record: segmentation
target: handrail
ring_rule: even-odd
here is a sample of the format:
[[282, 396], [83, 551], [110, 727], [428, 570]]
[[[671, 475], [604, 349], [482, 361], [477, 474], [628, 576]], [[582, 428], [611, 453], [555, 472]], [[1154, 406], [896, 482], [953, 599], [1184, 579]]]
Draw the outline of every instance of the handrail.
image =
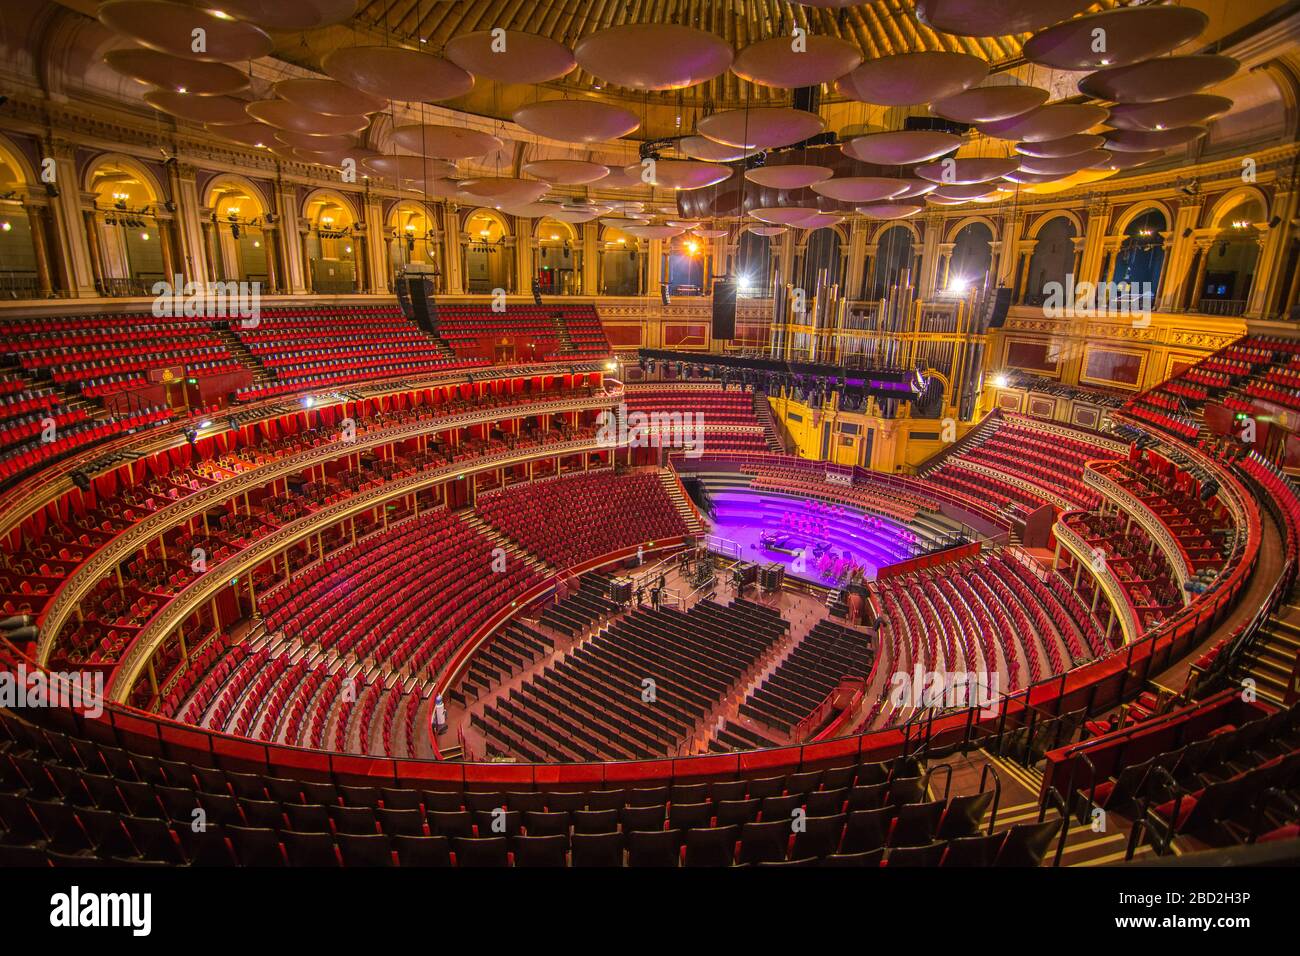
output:
[[979, 793], [984, 793], [988, 775], [992, 773], [994, 785], [994, 793], [991, 805], [987, 835], [991, 835], [995, 832], [996, 819], [1000, 804], [1002, 793], [1002, 784], [999, 771], [991, 761], [986, 761], [980, 777]]
[[943, 763], [928, 768], [922, 780], [922, 786], [923, 790], [928, 790], [932, 776], [937, 772], [941, 771], [945, 771], [945, 785], [942, 800], [946, 803], [948, 799], [951, 788], [953, 771], [951, 764], [947, 763]]
[[1040, 806], [1038, 822], [1043, 823], [1049, 803], [1053, 803], [1061, 814], [1062, 822], [1061, 832], [1057, 840], [1057, 848], [1053, 860], [1052, 867], [1059, 867], [1067, 839], [1071, 820], [1067, 805], [1059, 792], [1055, 787], [1049, 787]]

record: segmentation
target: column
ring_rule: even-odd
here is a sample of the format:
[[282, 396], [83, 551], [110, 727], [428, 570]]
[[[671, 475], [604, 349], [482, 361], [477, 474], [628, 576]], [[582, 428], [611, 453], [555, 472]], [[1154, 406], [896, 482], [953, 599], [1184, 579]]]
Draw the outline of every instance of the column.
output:
[[41, 205], [25, 205], [24, 208], [28, 219], [34, 250], [39, 295], [44, 298], [51, 297], [53, 290], [53, 285], [51, 277], [51, 266], [44, 224], [45, 207]]
[[1187, 310], [1195, 312], [1199, 310], [1199, 302], [1201, 298], [1211, 250], [1213, 243], [1213, 239], [1204, 239], [1197, 242], [1197, 264], [1194, 278], [1188, 291]]
[[157, 221], [158, 229], [158, 236], [163, 263], [164, 280], [170, 285], [175, 282], [177, 271], [172, 242], [172, 230], [170, 220], [161, 220]]
[[106, 286], [104, 281], [105, 271], [103, 256], [100, 247], [98, 227], [94, 210], [87, 210], [82, 214], [83, 226], [94, 287], [99, 290], [106, 290]]
[[367, 194], [363, 206], [363, 212], [366, 226], [365, 245], [368, 257], [369, 291], [375, 294], [384, 294], [391, 291], [392, 269], [386, 254], [386, 231], [380, 200]]
[[67, 270], [69, 282], [67, 292], [73, 296], [95, 296], [100, 294], [96, 279], [82, 207], [83, 198], [76, 169], [74, 148], [71, 144], [55, 142], [51, 149], [55, 163], [54, 167], [57, 195], [51, 209], [53, 216], [58, 253]]
[[445, 260], [443, 268], [445, 280], [444, 289], [449, 294], [462, 294], [464, 290], [463, 273], [461, 261], [461, 232], [457, 208], [454, 204], [448, 203], [442, 206], [444, 226], [442, 231], [444, 239], [442, 244], [445, 255]]
[[867, 224], [861, 220], [854, 220], [851, 225], [847, 251], [848, 265], [843, 293], [844, 297], [850, 299], [857, 299], [861, 297], [864, 277], [867, 273]]
[[201, 229], [199, 209], [200, 205], [195, 177], [196, 171], [192, 166], [173, 161], [167, 164], [172, 196], [176, 206], [173, 223], [175, 229], [181, 267], [180, 271], [187, 282], [204, 283], [207, 272], [205, 239]]
[[581, 294], [588, 296], [599, 295], [599, 265], [601, 258], [599, 251], [599, 224], [595, 220], [580, 225], [580, 240], [582, 251], [582, 280], [580, 288]]
[[292, 187], [278, 181], [274, 193], [278, 236], [284, 269], [281, 291], [293, 294], [303, 294], [306, 290], [306, 266], [300, 233], [300, 221], [296, 197]]
[[279, 268], [278, 264], [279, 248], [277, 234], [279, 230], [265, 225], [262, 228], [262, 240], [264, 244], [267, 275], [267, 294], [275, 294], [279, 292]]
[[1109, 204], [1103, 200], [1089, 206], [1080, 266], [1076, 276], [1076, 285], [1083, 282], [1098, 283], [1102, 269], [1103, 250], [1110, 216]]

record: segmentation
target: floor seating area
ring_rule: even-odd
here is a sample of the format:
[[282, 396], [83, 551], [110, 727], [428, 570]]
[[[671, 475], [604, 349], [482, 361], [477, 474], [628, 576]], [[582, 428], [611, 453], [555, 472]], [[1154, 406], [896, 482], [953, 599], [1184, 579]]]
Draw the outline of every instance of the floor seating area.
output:
[[594, 306], [586, 303], [561, 303], [541, 305], [508, 303], [503, 311], [497, 311], [488, 303], [440, 303], [438, 307], [438, 336], [458, 357], [485, 360], [496, 360], [495, 349], [504, 343], [511, 353], [510, 358], [515, 361], [558, 361], [609, 356], [611, 349]]
[[873, 651], [870, 636], [864, 632], [825, 619], [818, 622], [771, 674], [760, 683], [740, 707], [740, 714], [789, 735], [794, 726], [811, 714], [843, 678], [865, 680], [872, 667]]
[[566, 569], [611, 552], [686, 535], [687, 528], [664, 489], [657, 472], [644, 471], [621, 474], [603, 471], [565, 476], [506, 489], [481, 496], [475, 505], [479, 515], [504, 535], [555, 568]]
[[693, 735], [697, 724], [736, 690], [740, 682], [789, 628], [775, 610], [740, 599], [727, 607], [705, 600], [686, 612], [665, 608], [654, 610], [640, 608], [606, 628], [515, 688], [471, 711], [471, 723], [485, 738], [490, 752], [537, 761], [577, 761], [648, 758], [678, 753]]

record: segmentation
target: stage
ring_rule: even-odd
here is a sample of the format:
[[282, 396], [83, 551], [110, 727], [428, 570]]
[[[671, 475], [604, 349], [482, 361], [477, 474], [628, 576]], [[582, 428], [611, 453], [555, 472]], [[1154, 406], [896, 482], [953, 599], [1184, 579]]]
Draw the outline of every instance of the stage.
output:
[[790, 577], [833, 588], [844, 585], [857, 569], [867, 581], [875, 578], [878, 569], [912, 557], [914, 535], [909, 529], [889, 519], [841, 505], [733, 487], [710, 489], [714, 510], [711, 533], [738, 546], [741, 559], [761, 564], [782, 563]]

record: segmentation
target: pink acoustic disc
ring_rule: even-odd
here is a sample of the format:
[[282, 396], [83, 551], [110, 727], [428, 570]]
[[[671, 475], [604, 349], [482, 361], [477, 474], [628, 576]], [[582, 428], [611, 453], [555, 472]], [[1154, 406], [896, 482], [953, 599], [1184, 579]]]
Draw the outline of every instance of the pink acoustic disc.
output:
[[[255, 59], [269, 54], [274, 46], [270, 36], [253, 24], [217, 16], [214, 12], [195, 6], [163, 0], [111, 0], [98, 8], [98, 19], [109, 29], [132, 38], [147, 47], [186, 59], [225, 63]], [[202, 47], [196, 51], [195, 30], [202, 30]]]
[[833, 81], [857, 68], [863, 61], [862, 53], [857, 46], [845, 40], [823, 35], [806, 35], [797, 42], [792, 37], [780, 36], [752, 43], [738, 53], [731, 69], [739, 77], [761, 85], [784, 89], [818, 86]]
[[1032, 142], [1052, 140], [1084, 132], [1105, 120], [1109, 112], [1104, 108], [1089, 104], [1070, 104], [1062, 103], [1040, 107], [1028, 113], [1007, 120], [979, 124], [978, 129], [987, 135], [997, 138]]
[[950, 158], [916, 167], [914, 171], [920, 178], [944, 185], [964, 185], [988, 182], [1000, 178], [1020, 165], [1018, 158], [973, 157], [971, 158]]
[[859, 136], [842, 145], [842, 150], [846, 155], [865, 162], [883, 165], [899, 165], [923, 162], [935, 159], [960, 147], [963, 139], [955, 134], [936, 131], [915, 130], [878, 133]]
[[1228, 112], [1232, 107], [1234, 101], [1222, 96], [1198, 93], [1150, 103], [1117, 104], [1111, 107], [1111, 114], [1108, 120], [1109, 125], [1122, 129], [1139, 130], [1162, 130], [1185, 126], [1201, 125], [1213, 118]]
[[263, 100], [247, 104], [246, 111], [252, 118], [280, 129], [327, 135], [337, 135], [355, 133], [365, 129], [369, 123], [368, 117], [361, 115], [332, 115], [310, 112], [283, 100]]
[[518, 204], [535, 202], [549, 191], [549, 186], [545, 183], [506, 177], [478, 177], [459, 181], [459, 186], [462, 192], [485, 200]]
[[448, 40], [443, 52], [446, 58], [464, 70], [476, 76], [504, 83], [540, 84], [563, 77], [575, 68], [576, 60], [568, 47], [550, 38], [513, 30], [503, 30], [499, 34], [494, 31], [480, 31], [460, 35]]
[[733, 162], [754, 154], [757, 150], [748, 150], [718, 142], [699, 135], [684, 136], [676, 142], [678, 151], [689, 158], [712, 162]]
[[1086, 168], [1095, 167], [1109, 160], [1110, 152], [1102, 149], [1093, 149], [1080, 153], [1062, 157], [1025, 157], [1019, 167], [1020, 171], [1043, 175], [1069, 175]]
[[138, 49], [112, 50], [103, 59], [115, 71], [136, 80], [162, 88], [197, 95], [213, 95], [234, 93], [248, 87], [249, 79], [245, 73], [227, 64], [187, 59], [150, 49]]
[[826, 167], [813, 165], [788, 164], [754, 168], [745, 172], [745, 178], [760, 185], [778, 189], [794, 189], [803, 188], [833, 177], [833, 170]]
[[640, 90], [681, 89], [718, 77], [731, 65], [734, 56], [731, 46], [718, 36], [698, 29], [671, 23], [638, 23], [607, 27], [585, 37], [576, 44], [574, 51], [578, 66], [605, 83]]
[[346, 21], [356, 12], [357, 0], [220, 0], [220, 10], [240, 20], [246, 20], [268, 30], [295, 31], [309, 30]]
[[916, 0], [915, 9], [917, 19], [937, 31], [964, 36], [1008, 36], [1032, 32], [1073, 16], [1091, 5], [1092, 0]]
[[1215, 55], [1161, 57], [1126, 66], [1107, 68], [1084, 77], [1078, 85], [1080, 91], [1095, 98], [1120, 103], [1146, 103], [1194, 94], [1232, 77], [1241, 65], [1231, 57]]
[[275, 130], [274, 138], [281, 143], [297, 148], [317, 151], [321, 150], [336, 151], [348, 148], [354, 144], [354, 137], [345, 134], [331, 135], [324, 135], [305, 133], [287, 130]]
[[387, 100], [352, 88], [336, 80], [323, 78], [295, 78], [277, 82], [273, 88], [274, 95], [306, 110], [331, 115], [355, 115], [371, 113], [385, 109], [388, 104]]
[[454, 160], [481, 157], [502, 148], [503, 142], [495, 136], [465, 127], [430, 124], [412, 124], [393, 128], [391, 136], [393, 144], [400, 148], [419, 154], [445, 160]]
[[643, 181], [662, 188], [683, 189], [688, 190], [701, 188], [717, 184], [731, 177], [733, 170], [727, 166], [691, 160], [660, 159], [649, 165], [634, 164], [627, 169], [641, 171]]
[[236, 125], [213, 125], [205, 124], [205, 129], [212, 134], [247, 145], [259, 147], [275, 143], [275, 128], [263, 123], [247, 122]]
[[983, 81], [988, 73], [988, 62], [969, 54], [928, 51], [893, 55], [870, 60], [837, 81], [835, 87], [840, 94], [854, 100], [889, 106], [915, 105], [953, 96]]
[[1124, 152], [1143, 152], [1155, 150], [1165, 150], [1185, 145], [1207, 134], [1206, 127], [1196, 126], [1185, 126], [1168, 129], [1146, 131], [1142, 130], [1115, 130], [1106, 135], [1107, 149]]
[[783, 107], [760, 107], [751, 109], [739, 109], [715, 113], [698, 121], [697, 131], [709, 139], [732, 146], [748, 149], [764, 149], [790, 145], [805, 140], [822, 132], [826, 123], [817, 115], [806, 111]]
[[1044, 29], [1024, 44], [1022, 54], [1031, 62], [1069, 71], [1093, 71], [1113, 66], [1124, 66], [1169, 53], [1202, 33], [1210, 19], [1205, 13], [1190, 7], [1153, 5], [1113, 9], [1065, 21]]
[[236, 125], [248, 122], [248, 115], [245, 111], [246, 101], [227, 96], [203, 96], [177, 93], [171, 90], [163, 89], [146, 92], [143, 99], [156, 109], [185, 120], [218, 125]]
[[419, 156], [395, 155], [379, 155], [365, 159], [362, 165], [371, 172], [394, 179], [434, 180], [454, 176], [456, 171], [454, 164], [445, 161]]
[[465, 95], [473, 88], [473, 77], [455, 64], [434, 55], [398, 46], [359, 46], [335, 49], [323, 56], [322, 67], [326, 74], [347, 85], [385, 99], [408, 102], [433, 101], [450, 99]]
[[529, 104], [515, 111], [513, 118], [516, 123], [535, 134], [566, 142], [593, 143], [617, 139], [633, 132], [641, 126], [638, 117], [630, 111], [598, 100], [597, 99], [550, 100]]
[[529, 175], [550, 183], [564, 185], [581, 185], [596, 182], [608, 176], [609, 168], [601, 164], [576, 160], [539, 160], [524, 165], [521, 170]]
[[965, 123], [995, 122], [1022, 115], [1046, 103], [1050, 95], [1049, 91], [1034, 86], [1006, 85], [977, 87], [944, 99], [935, 101], [931, 106], [931, 111], [939, 116]]
[[816, 184], [810, 188], [816, 193], [838, 201], [864, 204], [892, 198], [897, 196], [908, 188], [909, 183], [904, 179], [881, 177], [840, 177]]
[[1101, 135], [1080, 133], [1052, 140], [1018, 143], [1015, 148], [1018, 153], [1032, 157], [1055, 158], [1069, 156], [1101, 147], [1106, 141]]
[[897, 219], [910, 217], [924, 210], [924, 204], [918, 203], [900, 203], [896, 202], [875, 204], [857, 207], [856, 212], [872, 219]]

